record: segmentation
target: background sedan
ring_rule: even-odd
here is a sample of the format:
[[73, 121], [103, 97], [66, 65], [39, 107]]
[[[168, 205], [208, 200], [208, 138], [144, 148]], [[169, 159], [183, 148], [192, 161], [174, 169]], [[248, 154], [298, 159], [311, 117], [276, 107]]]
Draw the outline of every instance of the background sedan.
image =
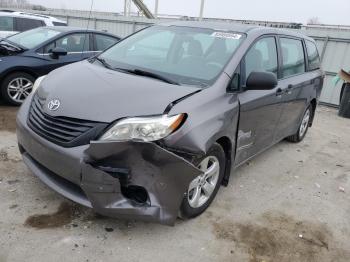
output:
[[11, 36], [0, 41], [0, 72], [1, 96], [9, 103], [15, 105], [20, 105], [30, 93], [32, 90], [35, 79], [59, 67], [88, 58], [115, 44], [121, 39], [114, 35], [108, 33], [92, 30], [80, 29], [69, 27], [41, 27]]

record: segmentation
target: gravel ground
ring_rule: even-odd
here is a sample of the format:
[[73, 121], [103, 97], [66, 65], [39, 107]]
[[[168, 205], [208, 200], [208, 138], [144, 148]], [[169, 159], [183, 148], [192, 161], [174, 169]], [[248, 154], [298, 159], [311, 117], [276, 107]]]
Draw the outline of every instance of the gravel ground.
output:
[[282, 142], [233, 172], [229, 186], [220, 190], [216, 199], [208, 210], [198, 218], [188, 221], [178, 220], [175, 227], [171, 227], [134, 221], [126, 221], [101, 217], [89, 210], [68, 201], [49, 189], [30, 173], [23, 163], [17, 150], [14, 120], [17, 108], [0, 106], [0, 211], [0, 262], [9, 261], [156, 261], [245, 261], [254, 262], [258, 261], [295, 262], [350, 261], [350, 119], [338, 118], [336, 110], [319, 106], [314, 125], [301, 144]]

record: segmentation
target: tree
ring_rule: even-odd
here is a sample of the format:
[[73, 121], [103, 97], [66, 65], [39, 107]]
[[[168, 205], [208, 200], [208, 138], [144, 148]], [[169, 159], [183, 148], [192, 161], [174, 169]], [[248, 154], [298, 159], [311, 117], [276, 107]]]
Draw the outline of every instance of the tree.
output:
[[28, 2], [28, 0], [0, 0], [0, 8], [8, 8], [29, 9], [44, 11], [47, 10], [46, 7], [45, 7], [41, 5], [33, 5]]
[[46, 7], [45, 7], [41, 5], [32, 5], [31, 8], [32, 10], [45, 11], [47, 10]]
[[310, 25], [318, 25], [322, 24], [319, 18], [317, 17], [312, 17], [308, 19], [307, 24]]

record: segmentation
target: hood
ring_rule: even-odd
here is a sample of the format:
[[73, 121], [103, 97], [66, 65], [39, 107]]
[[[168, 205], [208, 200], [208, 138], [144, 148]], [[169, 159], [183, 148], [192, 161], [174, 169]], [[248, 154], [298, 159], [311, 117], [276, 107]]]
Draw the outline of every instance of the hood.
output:
[[8, 56], [17, 55], [17, 54], [22, 52], [25, 50], [20, 47], [12, 44], [3, 39], [1, 40], [0, 38], [0, 56]]
[[[103, 122], [111, 122], [124, 117], [156, 115], [163, 114], [167, 106], [174, 101], [198, 91], [201, 88], [190, 86], [179, 86], [170, 84], [151, 78], [123, 73], [107, 69], [97, 64], [92, 64], [87, 61], [83, 61], [63, 67], [50, 73], [42, 82], [37, 94], [44, 103], [43, 110], [48, 114], [54, 116], [62, 116], [80, 119]], [[50, 111], [47, 105], [50, 101], [55, 99], [59, 99], [60, 105], [56, 111]]]

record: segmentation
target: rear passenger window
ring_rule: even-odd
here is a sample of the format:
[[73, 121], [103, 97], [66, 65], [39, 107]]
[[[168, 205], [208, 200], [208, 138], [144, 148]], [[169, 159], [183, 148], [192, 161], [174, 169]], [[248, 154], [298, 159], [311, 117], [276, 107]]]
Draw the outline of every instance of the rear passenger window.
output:
[[262, 39], [255, 43], [252, 47], [247, 53], [245, 57], [245, 74], [247, 79], [250, 73], [254, 71], [261, 72], [271, 72], [277, 75], [278, 66], [276, 42], [274, 37], [267, 37]]
[[96, 43], [96, 51], [102, 51], [108, 48], [113, 45], [117, 42], [118, 42], [117, 39], [109, 36], [97, 34], [95, 35]]
[[283, 63], [282, 67], [283, 77], [286, 77], [299, 74], [305, 72], [305, 65], [304, 52], [302, 42], [301, 40], [286, 38], [282, 38], [280, 39], [281, 43], [282, 53]]
[[14, 22], [12, 17], [2, 17], [1, 15], [0, 20], [0, 31], [14, 31]]
[[20, 31], [21, 32], [25, 31], [39, 27], [44, 26], [44, 22], [40, 20], [31, 19], [25, 18], [16, 18], [16, 31]]
[[308, 56], [308, 60], [309, 70], [313, 70], [321, 68], [320, 67], [320, 59], [318, 51], [316, 46], [315, 43], [312, 42], [307, 40], [306, 42], [305, 40]]
[[62, 22], [56, 22], [54, 21], [52, 22], [54, 26], [67, 26], [67, 24]]

